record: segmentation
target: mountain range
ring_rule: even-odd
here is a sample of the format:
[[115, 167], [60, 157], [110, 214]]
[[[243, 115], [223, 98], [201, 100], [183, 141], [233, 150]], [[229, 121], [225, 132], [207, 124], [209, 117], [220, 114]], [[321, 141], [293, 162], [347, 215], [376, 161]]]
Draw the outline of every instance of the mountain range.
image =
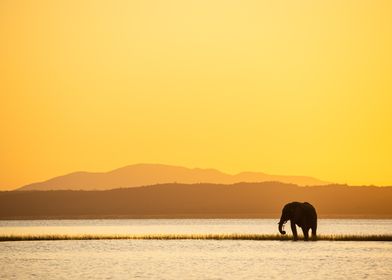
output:
[[228, 185], [204, 183], [198, 184], [163, 184], [143, 187], [123, 188], [101, 191], [81, 191], [69, 190], [47, 191], [6, 191], [0, 192], [0, 220], [11, 219], [36, 219], [131, 218], [272, 218], [279, 219], [282, 207], [287, 203], [293, 201], [307, 201], [314, 205], [320, 218], [392, 218], [392, 187], [351, 186], [339, 185], [304, 187], [276, 182], [266, 182], [262, 183], [241, 183]]
[[175, 183], [192, 184], [201, 183], [224, 184], [233, 184], [243, 182], [278, 182], [295, 184], [301, 186], [317, 186], [330, 184], [328, 182], [306, 176], [293, 176], [271, 175], [259, 172], [244, 172], [233, 175], [229, 174], [213, 169], [189, 168], [159, 164], [136, 164], [117, 169], [107, 172], [76, 172], [61, 176], [55, 177], [46, 181], [29, 184], [16, 189], [25, 191], [32, 190], [106, 190], [118, 188], [124, 188], [144, 186], [159, 184]]

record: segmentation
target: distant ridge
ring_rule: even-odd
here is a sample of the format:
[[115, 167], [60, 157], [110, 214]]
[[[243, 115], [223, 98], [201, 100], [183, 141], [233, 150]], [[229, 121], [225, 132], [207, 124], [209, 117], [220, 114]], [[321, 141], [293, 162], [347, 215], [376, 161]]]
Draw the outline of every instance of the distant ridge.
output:
[[241, 183], [229, 185], [219, 184], [164, 184], [142, 187], [124, 188], [102, 191], [10, 191], [0, 192], [0, 220], [11, 219], [51, 219], [118, 218], [271, 218], [278, 219], [284, 204], [291, 201], [307, 201], [314, 205], [320, 218], [392, 218], [392, 187], [378, 187], [334, 185], [307, 187], [299, 187], [295, 185], [275, 182], [265, 182], [263, 183]]
[[53, 178], [43, 182], [33, 183], [22, 187], [16, 190], [106, 190], [118, 188], [144, 186], [157, 184], [174, 183], [194, 184], [196, 183], [231, 184], [243, 182], [266, 182], [271, 181], [295, 184], [301, 186], [316, 186], [329, 184], [329, 182], [322, 181], [315, 178], [304, 176], [291, 176], [271, 175], [259, 172], [244, 172], [233, 175], [227, 174], [214, 169], [189, 168], [159, 164], [137, 164], [124, 167], [107, 172], [77, 172]]

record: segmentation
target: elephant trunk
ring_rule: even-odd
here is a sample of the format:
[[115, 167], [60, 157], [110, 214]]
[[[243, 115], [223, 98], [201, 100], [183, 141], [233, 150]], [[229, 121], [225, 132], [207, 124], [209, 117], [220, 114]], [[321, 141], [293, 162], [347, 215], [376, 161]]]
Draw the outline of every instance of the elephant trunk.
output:
[[280, 226], [278, 228], [280, 233], [283, 235], [287, 233], [283, 230], [283, 226], [285, 223], [285, 221], [281, 219], [278, 224]]

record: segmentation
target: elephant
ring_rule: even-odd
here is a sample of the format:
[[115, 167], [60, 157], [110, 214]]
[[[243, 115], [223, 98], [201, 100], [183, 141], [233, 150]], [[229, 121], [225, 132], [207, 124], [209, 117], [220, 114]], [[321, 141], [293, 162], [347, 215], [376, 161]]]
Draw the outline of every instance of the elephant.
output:
[[279, 228], [278, 226], [279, 231], [282, 235], [287, 233], [283, 229], [284, 224], [290, 219], [291, 228], [293, 235], [293, 239], [294, 241], [298, 240], [296, 225], [302, 228], [303, 233], [305, 241], [308, 241], [309, 237], [308, 232], [310, 228], [312, 231], [312, 240], [316, 240], [317, 222], [317, 214], [315, 209], [310, 203], [306, 202], [302, 203], [298, 202], [292, 202], [287, 204], [283, 207], [282, 214], [279, 223], [278, 222]]

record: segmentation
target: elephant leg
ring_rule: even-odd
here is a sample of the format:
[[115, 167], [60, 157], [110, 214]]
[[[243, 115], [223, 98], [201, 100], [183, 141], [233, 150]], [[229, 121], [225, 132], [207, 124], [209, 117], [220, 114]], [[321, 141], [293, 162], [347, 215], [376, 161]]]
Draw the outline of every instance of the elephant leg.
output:
[[291, 228], [293, 235], [293, 239], [294, 241], [298, 240], [298, 238], [296, 226], [294, 222], [291, 222]]
[[302, 228], [303, 233], [304, 237], [304, 240], [307, 241], [308, 241], [309, 237], [308, 232], [309, 232], [309, 228]]
[[317, 232], [316, 234], [317, 229], [317, 225], [316, 225], [311, 228], [312, 230], [312, 240], [317, 240]]

